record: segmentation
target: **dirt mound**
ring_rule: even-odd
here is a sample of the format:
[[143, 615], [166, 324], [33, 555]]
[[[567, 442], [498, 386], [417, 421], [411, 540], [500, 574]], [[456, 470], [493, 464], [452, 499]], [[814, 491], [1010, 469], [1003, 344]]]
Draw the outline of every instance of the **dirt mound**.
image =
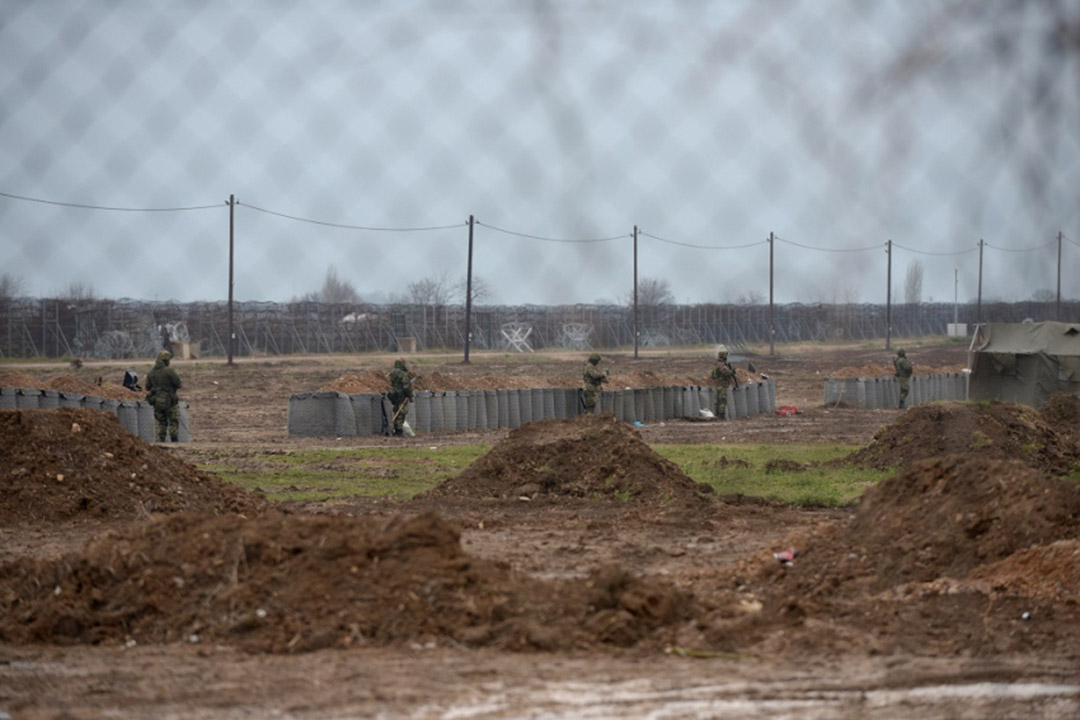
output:
[[[1080, 525], [1080, 483], [1049, 477], [1021, 463], [966, 456], [953, 456], [918, 462], [865, 493], [851, 521], [829, 527], [801, 540], [793, 563], [783, 565], [771, 558], [759, 558], [757, 579], [748, 583], [780, 626], [788, 625], [811, 637], [812, 626], [842, 625], [847, 633], [865, 633], [925, 652], [1036, 647], [1075, 643], [1080, 637], [1077, 589], [1080, 585], [1076, 540]], [[1041, 621], [1019, 630], [1016, 625], [1035, 616]], [[1072, 623], [1075, 629], [1062, 633], [1061, 623]]]
[[234, 515], [210, 517], [184, 513], [91, 541], [83, 551], [53, 560], [24, 560], [0, 567], [0, 638], [7, 642], [92, 643], [223, 643], [257, 652], [303, 652], [326, 647], [460, 644], [518, 650], [579, 648], [600, 645], [626, 646], [669, 642], [672, 628], [686, 619], [691, 600], [666, 585], [637, 580], [614, 568], [599, 569], [586, 582], [546, 583], [512, 572], [506, 565], [472, 558], [462, 551], [457, 529], [431, 513], [415, 517], [395, 516], [379, 526], [349, 518], [269, 514], [249, 519]]
[[41, 380], [40, 380], [24, 373], [8, 373], [0, 374], [0, 387], [7, 388], [41, 388]]
[[1040, 415], [1047, 424], [1054, 428], [1061, 435], [1080, 445], [1080, 397], [1063, 393], [1059, 393], [1051, 396], [1047, 402], [1040, 410]]
[[962, 403], [934, 403], [913, 407], [891, 424], [879, 430], [871, 444], [847, 457], [845, 461], [861, 467], [884, 469], [902, 466], [912, 461], [950, 454], [972, 453], [986, 458], [1015, 459], [1053, 475], [1067, 475], [1080, 461], [1080, 450], [1072, 440], [1062, 435], [1034, 409], [1011, 403], [970, 404]]
[[839, 379], [846, 378], [875, 377], [890, 376], [894, 376], [894, 369], [891, 364], [843, 367], [826, 373], [826, 377]]
[[343, 375], [318, 389], [325, 392], [340, 392], [348, 394], [386, 393], [389, 389], [389, 378], [388, 373], [372, 370], [359, 375], [355, 374]]
[[88, 382], [76, 376], [70, 375], [61, 375], [49, 379], [44, 383], [44, 388], [65, 392], [69, 392], [124, 401], [135, 401], [145, 399], [145, 392], [133, 391], [123, 386], [104, 382], [100, 385]]
[[0, 374], [0, 387], [11, 388], [46, 389], [80, 394], [123, 401], [135, 401], [144, 399], [144, 393], [129, 390], [123, 386], [103, 381], [99, 384], [92, 383], [73, 375], [62, 375], [43, 380], [21, 373]]
[[[504, 389], [557, 388], [575, 388], [580, 386], [581, 380], [579, 375], [536, 374], [535, 369], [526, 365], [513, 374], [497, 375], [458, 376], [451, 373], [435, 370], [414, 376], [413, 387], [418, 391], [495, 390]], [[701, 385], [706, 386], [712, 384], [707, 374], [666, 375], [649, 370], [628, 370], [612, 374], [606, 388], [613, 389]], [[360, 374], [349, 374], [343, 375], [321, 387], [319, 391], [334, 391], [348, 394], [383, 393], [389, 389], [388, 373], [376, 370], [371, 370]], [[736, 368], [736, 375], [740, 383], [756, 382], [761, 379], [760, 375]]]
[[[894, 369], [891, 362], [887, 363], [858, 366], [846, 366], [827, 372], [825, 377], [834, 379], [868, 377], [893, 377]], [[932, 367], [915, 364], [913, 375], [932, 375], [937, 374], [960, 373], [967, 368], [963, 365], [941, 365]]]
[[135, 518], [151, 514], [195, 510], [214, 513], [231, 512], [256, 512], [264, 506], [264, 501], [227, 484], [173, 456], [163, 448], [148, 444], [122, 428], [114, 414], [90, 410], [64, 409], [0, 411], [0, 525], [81, 518]]
[[866, 490], [846, 536], [847, 550], [856, 548], [872, 562], [878, 584], [930, 580], [939, 576], [964, 577], [978, 565], [1003, 559], [1018, 550], [1075, 536], [1080, 528], [1080, 484], [1048, 477], [1018, 461], [1007, 461], [965, 456], [950, 456], [915, 463], [901, 474]]
[[554, 497], [613, 499], [661, 505], [699, 504], [712, 489], [689, 478], [674, 463], [662, 458], [646, 445], [637, 431], [608, 414], [580, 416], [569, 420], [547, 420], [528, 424], [516, 429], [458, 476], [445, 481], [421, 497], [496, 498], [500, 499]]

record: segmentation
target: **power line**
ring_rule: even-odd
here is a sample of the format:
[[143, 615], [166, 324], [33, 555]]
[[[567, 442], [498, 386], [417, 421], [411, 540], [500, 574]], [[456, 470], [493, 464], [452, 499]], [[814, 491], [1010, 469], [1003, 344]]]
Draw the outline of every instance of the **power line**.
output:
[[908, 247], [895, 242], [893, 242], [893, 247], [898, 248], [917, 254], [935, 256], [952, 256], [965, 254], [975, 252], [979, 249], [977, 246], [964, 250], [945, 252], [937, 252], [920, 250]]
[[411, 232], [434, 231], [460, 228], [468, 224], [463, 222], [451, 225], [418, 227], [383, 227], [365, 226], [337, 223], [300, 217], [263, 208], [247, 203], [241, 203], [237, 200], [237, 204], [263, 213], [292, 220], [317, 225], [345, 229], [378, 232]]
[[1013, 252], [1017, 253], [1026, 252], [1033, 252], [1057, 245], [1057, 241], [1056, 238], [1049, 243], [1040, 246], [1027, 248], [1008, 248], [996, 246], [989, 243], [985, 243], [986, 247], [1007, 252]]
[[95, 210], [121, 212], [175, 212], [214, 209], [220, 209], [220, 204], [182, 207], [150, 208], [112, 207], [49, 200], [23, 196], [8, 193], [0, 192], [0, 196], [13, 199], [50, 205], [64, 207]]
[[673, 240], [654, 235], [646, 232], [640, 232], [638, 234], [664, 243], [686, 247], [690, 248], [703, 249], [728, 250], [743, 249], [767, 243], [765, 240], [744, 244], [731, 246], [720, 246], [702, 245]]
[[776, 240], [791, 245], [806, 249], [819, 251], [839, 253], [840, 252], [862, 252], [870, 250], [874, 250], [882, 248], [885, 244], [880, 244], [859, 248], [829, 248], [810, 246], [787, 240], [778, 236], [774, 236]]
[[491, 229], [509, 235], [549, 242], [574, 243], [590, 243], [605, 242], [632, 237], [628, 234], [608, 237], [575, 239], [563, 238], [553, 238], [534, 235], [512, 231], [478, 221], [475, 221], [477, 225]]

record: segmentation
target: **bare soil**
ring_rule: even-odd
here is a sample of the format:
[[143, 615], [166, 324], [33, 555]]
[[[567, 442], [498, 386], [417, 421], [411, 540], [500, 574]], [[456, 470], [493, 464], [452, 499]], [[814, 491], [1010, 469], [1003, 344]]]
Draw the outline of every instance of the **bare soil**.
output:
[[[1080, 464], [1075, 398], [1058, 398], [1040, 412], [1009, 406], [934, 405], [905, 411], [840, 409], [822, 405], [824, 377], [889, 361], [883, 350], [815, 347], [749, 357], [758, 372], [777, 378], [777, 404], [798, 406], [799, 413], [729, 422], [673, 422], [635, 429], [603, 416], [531, 424], [517, 430], [399, 438], [290, 438], [284, 430], [289, 394], [381, 378], [393, 358], [304, 358], [178, 363], [193, 424], [190, 445], [147, 445], [103, 413], [64, 410], [0, 412], [0, 710], [14, 718], [667, 717], [1076, 717], [1080, 709], [1080, 487], [1066, 476]], [[297, 447], [355, 447], [451, 442], [489, 443], [493, 449], [464, 472], [410, 501], [361, 500], [331, 506], [269, 503], [197, 470], [192, 462], [212, 456], [217, 463]], [[658, 443], [842, 443], [866, 446], [851, 462], [903, 468], [846, 509], [808, 509], [710, 494], [650, 450]], [[416, 357], [409, 363], [433, 389], [574, 386], [585, 359], [576, 356], [482, 356], [465, 366], [458, 358]], [[613, 376], [625, 384], [704, 384], [712, 360], [703, 352], [604, 356]], [[906, 347], [918, 374], [965, 364], [962, 346]], [[88, 362], [75, 374], [90, 381], [123, 373], [125, 365]], [[20, 383], [56, 377], [57, 366], [19, 365]]]

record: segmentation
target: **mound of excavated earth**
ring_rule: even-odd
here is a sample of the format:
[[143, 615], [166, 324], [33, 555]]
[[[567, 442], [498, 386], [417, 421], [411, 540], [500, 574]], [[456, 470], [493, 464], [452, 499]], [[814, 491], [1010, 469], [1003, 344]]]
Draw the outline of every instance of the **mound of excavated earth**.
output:
[[872, 648], [876, 638], [888, 638], [913, 651], [933, 652], [1030, 650], [1040, 648], [1075, 649], [1080, 641], [1080, 566], [1080, 483], [1048, 476], [1019, 462], [964, 456], [952, 456], [912, 463], [904, 472], [865, 492], [851, 521], [825, 529], [799, 541], [794, 562], [786, 564], [760, 559], [751, 588], [764, 599], [764, 611], [781, 624], [803, 629], [842, 626], [847, 637], [861, 636], [857, 643]]
[[166, 449], [146, 443], [123, 428], [114, 414], [94, 410], [61, 408], [42, 410], [0, 410], [0, 525], [85, 518], [118, 519], [145, 517], [152, 513], [191, 511], [218, 513], [260, 511], [267, 503], [262, 499], [234, 487], [171, 455]]
[[550, 584], [511, 571], [505, 564], [472, 558], [462, 550], [457, 529], [431, 513], [415, 517], [396, 516], [380, 526], [354, 518], [286, 515], [270, 512], [253, 518], [183, 514], [164, 517], [90, 542], [83, 551], [52, 560], [22, 560], [0, 567], [0, 641], [11, 643], [189, 643], [226, 644], [255, 652], [289, 653], [328, 647], [457, 644], [519, 650], [547, 650], [613, 646], [665, 647], [688, 618], [693, 601], [666, 583], [638, 580], [615, 568], [597, 569], [586, 579]]
[[424, 497], [465, 497], [473, 499], [547, 498], [558, 497], [609, 499], [660, 505], [700, 504], [713, 488], [690, 479], [673, 463], [657, 455], [642, 439], [637, 431], [608, 414], [581, 416], [567, 420], [547, 420], [528, 424], [516, 429], [458, 476], [445, 481], [427, 493]]
[[1062, 436], [1071, 441], [1080, 447], [1080, 397], [1063, 393], [1059, 393], [1051, 396], [1046, 403], [1040, 410], [1041, 417]]
[[948, 454], [972, 454], [986, 458], [1018, 460], [1029, 466], [1054, 475], [1068, 475], [1080, 462], [1080, 448], [1068, 434], [1060, 431], [1057, 423], [1047, 422], [1044, 414], [1024, 405], [997, 402], [988, 404], [936, 403], [916, 406], [876, 433], [871, 444], [847, 457], [847, 461], [861, 467], [884, 469], [903, 466], [915, 460], [938, 457]]

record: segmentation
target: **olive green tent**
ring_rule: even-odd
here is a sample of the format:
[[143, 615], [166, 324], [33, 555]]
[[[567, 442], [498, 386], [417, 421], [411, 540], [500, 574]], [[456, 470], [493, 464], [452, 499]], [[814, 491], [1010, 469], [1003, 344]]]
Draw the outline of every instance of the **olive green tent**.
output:
[[1055, 393], [1080, 394], [1080, 324], [1047, 321], [1035, 323], [994, 323], [978, 327], [971, 345], [971, 362], [968, 398], [974, 401], [999, 400], [1040, 407]]

